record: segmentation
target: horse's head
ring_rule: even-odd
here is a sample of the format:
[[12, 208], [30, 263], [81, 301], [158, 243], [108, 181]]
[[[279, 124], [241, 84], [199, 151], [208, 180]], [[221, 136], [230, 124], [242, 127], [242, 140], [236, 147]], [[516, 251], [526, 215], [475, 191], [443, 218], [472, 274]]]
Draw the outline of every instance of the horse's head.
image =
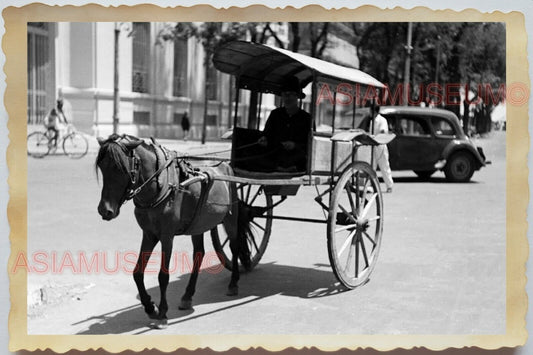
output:
[[120, 208], [135, 183], [137, 164], [133, 151], [144, 141], [138, 138], [130, 136], [113, 134], [108, 139], [98, 138], [100, 146], [95, 165], [97, 170], [100, 169], [103, 177], [103, 186], [101, 194], [101, 199], [98, 206], [98, 212], [104, 220], [111, 220], [119, 215]]

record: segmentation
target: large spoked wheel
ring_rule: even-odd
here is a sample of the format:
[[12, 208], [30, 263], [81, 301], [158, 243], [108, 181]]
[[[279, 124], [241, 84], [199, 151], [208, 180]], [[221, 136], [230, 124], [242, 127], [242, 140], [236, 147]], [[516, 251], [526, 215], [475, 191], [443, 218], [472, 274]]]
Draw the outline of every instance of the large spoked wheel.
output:
[[[247, 213], [249, 221], [249, 230], [246, 236], [246, 242], [250, 255], [250, 264], [246, 265], [245, 269], [251, 270], [258, 264], [266, 250], [271, 232], [272, 219], [268, 217], [272, 217], [272, 196], [265, 194], [263, 186], [241, 184], [237, 184], [237, 188], [240, 207], [240, 213]], [[214, 248], [221, 262], [228, 270], [232, 270], [230, 242], [228, 234], [224, 226], [221, 224], [211, 230], [211, 236]]]
[[63, 143], [63, 150], [67, 156], [73, 159], [77, 159], [81, 158], [87, 154], [88, 148], [88, 142], [86, 138], [82, 134], [75, 132], [69, 134], [64, 138]]
[[28, 155], [37, 158], [41, 158], [45, 156], [49, 153], [50, 147], [49, 142], [49, 138], [46, 133], [40, 132], [34, 132], [27, 136], [27, 151]]
[[376, 264], [382, 238], [383, 216], [383, 202], [381, 189], [375, 171], [366, 162], [355, 162], [344, 171], [337, 182], [332, 194], [328, 222], [328, 251], [330, 263], [337, 278], [345, 287], [352, 289], [367, 282]]

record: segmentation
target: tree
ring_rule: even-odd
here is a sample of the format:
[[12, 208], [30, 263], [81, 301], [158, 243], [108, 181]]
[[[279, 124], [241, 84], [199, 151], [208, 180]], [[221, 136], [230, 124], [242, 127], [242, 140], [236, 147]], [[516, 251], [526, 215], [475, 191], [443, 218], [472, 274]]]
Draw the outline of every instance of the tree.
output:
[[190, 23], [180, 22], [170, 29], [165, 29], [159, 36], [164, 40], [170, 40], [176, 38], [186, 39], [194, 37], [201, 43], [205, 53], [204, 62], [204, 70], [205, 76], [204, 85], [204, 112], [203, 117], [201, 142], [205, 145], [206, 137], [206, 133], [208, 105], [208, 92], [210, 84], [207, 79], [209, 71], [212, 65], [212, 58], [217, 48], [221, 45], [228, 42], [242, 38], [246, 32], [246, 25], [235, 22], [228, 23], [216, 22]]
[[[413, 37], [413, 47], [411, 60], [410, 97], [420, 95], [417, 101], [423, 100], [427, 94], [426, 90], [418, 94], [419, 85], [425, 87], [434, 82], [440, 84], [455, 83], [459, 84], [464, 83], [474, 87], [479, 83], [497, 86], [505, 81], [505, 26], [500, 23], [438, 23], [422, 22], [414, 24]], [[403, 79], [403, 64], [405, 60], [406, 23], [348, 23], [354, 34], [352, 43], [357, 47], [361, 70], [367, 72], [386, 84], [393, 90]]]
[[330, 27], [330, 22], [319, 23], [311, 22], [307, 23], [291, 22], [290, 21], [289, 26], [291, 30], [291, 42], [289, 46], [290, 50], [294, 52], [298, 52], [302, 50], [309, 50], [309, 56], [321, 59], [328, 44], [328, 34]]

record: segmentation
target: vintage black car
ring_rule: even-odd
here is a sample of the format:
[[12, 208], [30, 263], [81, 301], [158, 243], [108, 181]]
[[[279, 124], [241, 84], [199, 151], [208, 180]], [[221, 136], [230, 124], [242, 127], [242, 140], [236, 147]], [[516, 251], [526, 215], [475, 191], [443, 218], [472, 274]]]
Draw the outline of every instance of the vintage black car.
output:
[[[387, 119], [390, 133], [396, 134], [396, 138], [388, 144], [390, 165], [392, 170], [413, 170], [420, 178], [428, 179], [436, 170], [443, 170], [448, 181], [465, 182], [470, 180], [474, 172], [489, 163], [486, 159], [481, 147], [476, 147], [473, 143], [464, 133], [455, 114], [447, 110], [432, 108], [397, 106], [382, 106], [379, 113]], [[360, 127], [367, 130], [371, 117], [366, 117], [361, 123]]]

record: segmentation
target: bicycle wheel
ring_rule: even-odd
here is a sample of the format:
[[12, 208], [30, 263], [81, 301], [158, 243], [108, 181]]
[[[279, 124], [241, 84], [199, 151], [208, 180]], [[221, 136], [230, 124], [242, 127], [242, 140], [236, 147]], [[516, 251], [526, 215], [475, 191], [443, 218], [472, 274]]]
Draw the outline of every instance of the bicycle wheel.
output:
[[73, 159], [77, 159], [81, 158], [87, 154], [88, 148], [88, 142], [86, 138], [82, 134], [74, 132], [65, 137], [63, 141], [63, 149], [66, 155]]
[[50, 146], [49, 143], [49, 139], [45, 133], [41, 132], [34, 132], [27, 136], [27, 154], [35, 158], [41, 158], [45, 156], [49, 153]]

